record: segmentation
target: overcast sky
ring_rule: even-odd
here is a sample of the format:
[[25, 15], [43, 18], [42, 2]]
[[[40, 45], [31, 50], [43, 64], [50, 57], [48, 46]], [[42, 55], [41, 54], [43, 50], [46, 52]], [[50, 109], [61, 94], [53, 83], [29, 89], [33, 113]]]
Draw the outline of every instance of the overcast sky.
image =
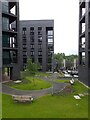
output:
[[79, 5], [79, 0], [19, 0], [20, 2], [20, 20], [32, 20], [49, 19], [54, 19], [54, 43], [55, 41], [54, 47], [55, 53], [65, 53], [67, 55], [74, 54], [78, 54], [78, 29]]

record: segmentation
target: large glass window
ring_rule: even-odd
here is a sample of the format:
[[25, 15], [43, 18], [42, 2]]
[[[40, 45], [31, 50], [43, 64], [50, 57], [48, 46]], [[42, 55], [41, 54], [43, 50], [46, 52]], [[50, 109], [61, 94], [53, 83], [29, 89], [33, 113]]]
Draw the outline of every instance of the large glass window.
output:
[[53, 35], [53, 30], [48, 30], [48, 35]]
[[8, 14], [9, 11], [8, 2], [2, 2], [2, 10], [3, 12], [7, 12]]
[[2, 26], [3, 30], [9, 30], [9, 19], [5, 17], [3, 17], [2, 20]]
[[10, 42], [9, 35], [2, 35], [3, 41], [3, 47], [10, 47]]
[[49, 43], [53, 42], [53, 39], [50, 39], [49, 37], [48, 42]]
[[11, 60], [10, 58], [10, 54], [9, 51], [3, 51], [3, 64], [10, 64]]

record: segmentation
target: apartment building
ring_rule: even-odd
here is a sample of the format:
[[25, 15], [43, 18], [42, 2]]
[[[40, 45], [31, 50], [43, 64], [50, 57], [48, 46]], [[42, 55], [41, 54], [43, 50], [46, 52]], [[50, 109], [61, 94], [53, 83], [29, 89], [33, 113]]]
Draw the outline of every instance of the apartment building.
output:
[[52, 69], [52, 57], [54, 50], [54, 20], [27, 20], [23, 21], [20, 21], [20, 55], [21, 59], [20, 57], [21, 65], [20, 63], [21, 69], [24, 69], [26, 67], [27, 59], [30, 58], [32, 59], [32, 62], [39, 63], [41, 66], [41, 70], [44, 71], [48, 71]]
[[90, 86], [90, 1], [85, 2], [84, 0], [80, 0], [79, 5], [79, 80], [86, 84], [86, 85]]
[[[3, 81], [5, 79], [6, 81], [6, 76], [13, 80], [15, 80], [19, 78], [19, 50], [18, 48], [19, 44], [19, 38], [18, 40], [19, 36], [19, 2], [18, 2], [14, 0], [13, 2], [9, 2], [9, 0], [5, 0], [4, 2], [0, 2], [0, 74], [3, 74]], [[15, 24], [15, 26], [13, 29], [12, 24]], [[0, 77], [0, 81], [2, 78], [2, 77]]]

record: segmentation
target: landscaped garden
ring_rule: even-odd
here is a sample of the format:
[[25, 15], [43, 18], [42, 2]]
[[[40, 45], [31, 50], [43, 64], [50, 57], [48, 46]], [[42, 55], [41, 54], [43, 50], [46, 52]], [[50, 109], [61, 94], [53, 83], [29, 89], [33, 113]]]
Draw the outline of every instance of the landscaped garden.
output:
[[44, 76], [48, 77], [50, 74], [42, 72], [40, 72], [37, 70], [41, 67], [39, 66], [41, 65], [34, 63], [33, 64], [31, 59], [28, 59], [26, 69], [25, 70], [21, 72], [21, 80], [19, 80], [19, 83], [14, 82], [16, 81], [11, 81], [8, 83], [5, 84], [10, 86], [10, 87], [22, 90], [38, 90], [48, 88], [52, 86], [52, 84], [50, 82], [42, 80], [43, 79], [39, 78], [41, 76], [46, 77]]
[[43, 80], [37, 77], [27, 76], [25, 77], [23, 77], [25, 78], [21, 80], [21, 83], [14, 83], [14, 81], [12, 81], [8, 83], [5, 83], [11, 87], [22, 90], [38, 90], [48, 88], [52, 86], [53, 85], [49, 82]]
[[[27, 102], [23, 103], [17, 102], [13, 100], [12, 96], [4, 94], [2, 94], [2, 114], [3, 118], [88, 118], [88, 97], [90, 97], [89, 95], [88, 88], [82, 84], [77, 80], [76, 79], [73, 85], [67, 84], [67, 85], [63, 91], [56, 93], [52, 94], [54, 95], [48, 94], [46, 95], [37, 99], [34, 99], [33, 102], [29, 103]], [[39, 72], [37, 70], [37, 65], [31, 62], [31, 60], [29, 60], [27, 65], [27, 69], [21, 74], [21, 82], [19, 83], [15, 83], [14, 81], [7, 83], [5, 83], [11, 87], [22, 90], [39, 90], [51, 87], [52, 86], [52, 82], [48, 82], [48, 80], [53, 79], [52, 78], [51, 74]], [[70, 80], [59, 79], [59, 77], [56, 81], [55, 79], [54, 82], [69, 83]], [[75, 96], [79, 96], [80, 98], [81, 99], [76, 99]], [[41, 78], [44, 78], [44, 81], [43, 79]], [[47, 79], [46, 82], [45, 79], [46, 79]]]
[[[3, 118], [88, 118], [88, 88], [87, 88], [83, 85], [77, 81], [76, 81], [74, 85], [72, 85], [73, 92], [69, 94], [66, 94], [64, 93], [58, 96], [56, 95], [47, 95], [33, 101], [33, 103], [18, 103], [14, 101], [13, 100], [11, 96], [3, 94], [2, 96], [3, 98], [3, 114]], [[74, 95], [78, 95], [79, 94], [84, 94], [84, 96], [81, 96], [81, 99], [76, 99], [75, 100]]]

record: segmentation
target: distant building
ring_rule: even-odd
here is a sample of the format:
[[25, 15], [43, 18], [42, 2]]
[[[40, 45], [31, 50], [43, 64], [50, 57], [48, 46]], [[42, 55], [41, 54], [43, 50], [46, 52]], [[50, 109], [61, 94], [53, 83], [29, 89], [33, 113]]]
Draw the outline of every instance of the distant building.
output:
[[42, 71], [48, 71], [52, 69], [52, 55], [54, 51], [54, 20], [27, 20], [23, 21], [20, 21], [20, 38], [19, 36], [20, 40], [20, 53], [21, 69], [25, 68], [26, 67], [27, 59], [30, 58], [32, 59], [32, 63], [33, 62], [39, 63], [42, 67]]
[[87, 85], [89, 85], [90, 87], [90, 1], [88, 2], [84, 2], [84, 0], [80, 1], [82, 0], [80, 0], [79, 5], [79, 80], [86, 84]]
[[[5, 1], [7, 2], [0, 2], [0, 74], [2, 74], [3, 71], [3, 77], [5, 73], [7, 70], [7, 76], [11, 77], [9, 78], [15, 80], [19, 78], [19, 54], [18, 56], [19, 52], [18, 48], [19, 44], [18, 37], [19, 37], [18, 33], [19, 29], [19, 2], [8, 2], [8, 0]], [[12, 28], [12, 24], [14, 23], [15, 25], [15, 29]], [[2, 76], [0, 78], [0, 80], [2, 80]], [[4, 80], [4, 77], [3, 78]]]

